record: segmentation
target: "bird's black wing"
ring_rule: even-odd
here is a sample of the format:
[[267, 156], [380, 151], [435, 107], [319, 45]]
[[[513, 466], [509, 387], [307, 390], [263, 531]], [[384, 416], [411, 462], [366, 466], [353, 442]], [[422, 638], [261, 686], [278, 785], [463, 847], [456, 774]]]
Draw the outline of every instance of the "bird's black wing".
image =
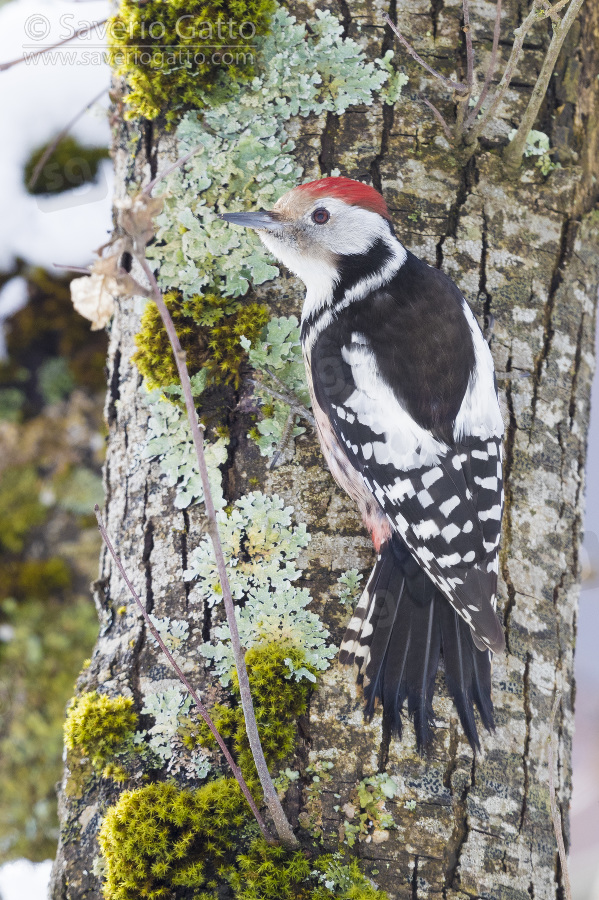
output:
[[[394, 529], [435, 584], [471, 629], [477, 646], [498, 651], [504, 648], [503, 632], [495, 614], [498, 549], [502, 506], [501, 433], [497, 412], [476, 408], [482, 403], [498, 403], [494, 391], [481, 399], [481, 385], [475, 382], [486, 374], [472, 369], [463, 394], [454, 401], [456, 376], [454, 369], [446, 376], [453, 385], [446, 391], [443, 368], [432, 378], [430, 358], [423, 359], [423, 381], [410, 384], [410, 400], [404, 400], [401, 385], [392, 385], [385, 375], [397, 365], [395, 336], [406, 322], [396, 298], [381, 291], [362, 305], [362, 318], [356, 304], [318, 335], [311, 348], [310, 363], [313, 392], [356, 476], [370, 491]], [[457, 425], [462, 415], [462, 431], [457, 440], [449, 439], [443, 420], [434, 428], [423, 427], [415, 408], [434, 409], [437, 389], [440, 404], [456, 408], [451, 413]], [[418, 354], [426, 354], [426, 347], [414, 345], [409, 360], [413, 380], [418, 378]], [[485, 347], [475, 346], [475, 366], [490, 363], [484, 356]], [[461, 407], [470, 389], [474, 409], [463, 411]], [[380, 340], [380, 328], [386, 330], [386, 340]]]

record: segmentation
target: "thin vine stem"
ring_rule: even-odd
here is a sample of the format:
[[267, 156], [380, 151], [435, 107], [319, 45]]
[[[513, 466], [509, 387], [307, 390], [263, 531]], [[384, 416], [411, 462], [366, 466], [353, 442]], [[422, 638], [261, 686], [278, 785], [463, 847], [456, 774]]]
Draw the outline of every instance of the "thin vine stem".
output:
[[191, 696], [198, 710], [218, 744], [254, 815], [261, 831], [266, 840], [271, 844], [276, 843], [268, 830], [251, 794], [240, 769], [235, 762], [222, 737], [218, 731], [207, 709], [202, 702], [198, 694], [187, 679], [152, 622], [142, 601], [132, 584], [117, 553], [109, 537], [101, 516], [99, 507], [96, 503], [94, 508], [99, 530], [103, 540], [116, 566], [127, 586], [148, 628], [180, 680]]
[[463, 0], [463, 13], [464, 25], [463, 30], [465, 34], [466, 44], [467, 68], [467, 79], [468, 95], [472, 92], [474, 76], [474, 54], [470, 21], [469, 0]]
[[203, 487], [206, 515], [222, 591], [223, 602], [231, 637], [231, 644], [235, 659], [241, 700], [248, 739], [266, 803], [273, 819], [280, 840], [288, 845], [298, 843], [280, 802], [267, 766], [259, 736], [252, 700], [244, 652], [241, 644], [224, 554], [220, 538], [204, 450], [203, 431], [199, 423], [186, 364], [186, 355], [182, 348], [173, 322], [153, 272], [143, 253], [137, 252], [136, 257], [150, 284], [152, 295], [160, 314], [172, 347], [180, 379]]
[[450, 128], [447, 122], [437, 107], [432, 104], [425, 96], [421, 95], [417, 99], [429, 108], [441, 126], [448, 140], [451, 141], [453, 136]]
[[401, 33], [391, 19], [388, 14], [384, 13], [383, 18], [413, 59], [417, 62], [431, 74], [436, 78], [447, 88], [462, 93], [467, 93], [469, 89], [468, 85], [448, 79], [424, 61]]
[[559, 6], [558, 2], [545, 13], [552, 19], [553, 35], [527, 106], [516, 133], [513, 139], [504, 151], [504, 160], [510, 166], [517, 168], [521, 163], [528, 136], [534, 125], [549, 85], [550, 80], [565, 38], [580, 10], [584, 0], [572, 0], [562, 20], [553, 18]]
[[[488, 106], [478, 120], [474, 122], [465, 135], [469, 144], [473, 144], [478, 138], [488, 122], [494, 115], [505, 95], [513, 77], [522, 52], [525, 38], [532, 27], [540, 18], [551, 17], [570, 0], [560, 0], [552, 6], [545, 0], [534, 0], [532, 8], [524, 21], [514, 32], [514, 41], [508, 62], [498, 86]], [[584, 0], [573, 0], [580, 6]]]
[[85, 112], [99, 100], [108, 89], [106, 86], [74, 116], [47, 147], [35, 168], [27, 187], [29, 191], [33, 190], [46, 163], [50, 158], [60, 143], [68, 134], [72, 128]]
[[466, 130], [470, 128], [473, 122], [475, 122], [488, 93], [492, 78], [496, 68], [498, 49], [501, 30], [501, 20], [502, 0], [497, 0], [492, 49], [487, 71], [481, 92], [474, 108], [467, 118], [464, 126]]

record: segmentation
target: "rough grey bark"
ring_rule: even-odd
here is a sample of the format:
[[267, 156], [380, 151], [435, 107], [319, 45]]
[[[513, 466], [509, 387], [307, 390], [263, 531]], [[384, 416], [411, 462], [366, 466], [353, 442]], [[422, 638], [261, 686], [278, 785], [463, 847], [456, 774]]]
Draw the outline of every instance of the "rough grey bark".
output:
[[[442, 267], [458, 283], [480, 318], [494, 317], [492, 348], [498, 371], [507, 429], [505, 446], [506, 506], [501, 567], [500, 607], [507, 634], [507, 652], [494, 660], [492, 682], [498, 730], [482, 736], [483, 752], [475, 758], [461, 732], [454, 709], [441, 682], [434, 702], [438, 728], [431, 756], [419, 758], [410, 724], [401, 742], [388, 738], [379, 715], [365, 725], [352, 673], [332, 665], [312, 700], [309, 719], [300, 729], [299, 765], [325, 758], [335, 762], [331, 778], [309, 811], [323, 826], [325, 845], [336, 846], [340, 817], [333, 807], [344, 804], [359, 779], [382, 770], [392, 774], [401, 790], [387, 805], [398, 825], [382, 843], [360, 842], [355, 850], [392, 900], [430, 897], [547, 900], [564, 896], [549, 808], [547, 756], [548, 720], [556, 690], [564, 695], [559, 714], [559, 802], [566, 833], [570, 792], [574, 692], [573, 670], [585, 456], [596, 312], [599, 217], [593, 212], [598, 138], [599, 9], [589, 1], [566, 41], [538, 127], [549, 134], [563, 166], [544, 178], [529, 160], [516, 176], [502, 167], [498, 127], [490, 127], [475, 156], [466, 161], [453, 153], [428, 110], [409, 97], [422, 89], [450, 117], [452, 103], [435, 101], [438, 87], [399, 52], [411, 83], [395, 108], [353, 108], [343, 116], [304, 120], [297, 125], [297, 157], [308, 179], [338, 168], [348, 176], [371, 181], [387, 198], [399, 236], [413, 252]], [[186, 619], [193, 625], [185, 663], [209, 705], [219, 693], [196, 650], [222, 613], [203, 608], [182, 578], [189, 550], [199, 540], [199, 511], [178, 512], [156, 466], [141, 457], [148, 417], [139, 375], [130, 362], [140, 313], [131, 302], [122, 303], [110, 331], [106, 523], [133, 580], [154, 614]], [[256, 477], [265, 493], [279, 493], [313, 535], [301, 563], [318, 610], [339, 642], [347, 614], [331, 597], [330, 587], [340, 573], [353, 566], [367, 572], [373, 560], [372, 548], [351, 504], [333, 484], [312, 432], [297, 440], [294, 458], [271, 474], [248, 438], [247, 384], [238, 395], [224, 394], [217, 402], [229, 408], [231, 451], [224, 473], [225, 490], [231, 501], [250, 490]], [[104, 554], [95, 593], [102, 631], [83, 687], [101, 685], [139, 699], [146, 683], [173, 679], [136, 616], [123, 584]], [[379, 24], [384, 10], [402, 23], [403, 32], [438, 67], [464, 75], [465, 55], [460, 28], [461, 4], [437, 2], [340, 2], [337, 12], [349, 33], [376, 55], [392, 43]], [[53, 879], [53, 900], [101, 897], [101, 882], [92, 870], [101, 811], [116, 799], [118, 790], [98, 781], [79, 796], [69, 796], [67, 771], [61, 792], [62, 839]], [[148, 126], [139, 130], [121, 126], [115, 145], [120, 194], [150, 177], [171, 149], [170, 139]], [[530, 35], [517, 78], [500, 110], [503, 123], [517, 124], [541, 64], [550, 26], [540, 23]], [[297, 281], [286, 274], [255, 292], [278, 314], [299, 313], [303, 291]], [[495, 5], [477, 0], [470, 9], [479, 78], [490, 50]], [[507, 34], [522, 18], [519, 2], [506, 1], [500, 54], [507, 59]], [[182, 746], [168, 768], [182, 783], [194, 784]], [[288, 807], [294, 823], [308, 801], [304, 781]], [[298, 17], [308, 17], [316, 3], [294, 4]], [[130, 159], [130, 137], [137, 137], [135, 160]]]

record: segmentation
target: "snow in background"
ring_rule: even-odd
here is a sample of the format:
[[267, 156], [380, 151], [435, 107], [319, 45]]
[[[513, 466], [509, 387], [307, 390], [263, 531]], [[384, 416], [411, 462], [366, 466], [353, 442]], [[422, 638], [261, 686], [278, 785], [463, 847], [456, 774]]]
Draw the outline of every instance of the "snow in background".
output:
[[48, 860], [36, 864], [22, 859], [7, 863], [0, 868], [0, 895], [3, 900], [46, 900], [52, 862]]
[[[110, 161], [103, 161], [96, 183], [48, 198], [26, 194], [23, 179], [23, 168], [32, 151], [50, 140], [110, 82], [109, 68], [104, 64], [89, 64], [93, 54], [98, 60], [101, 42], [96, 35], [77, 40], [65, 46], [51, 63], [21, 64], [0, 74], [0, 120], [3, 126], [0, 147], [0, 195], [2, 202], [0, 221], [0, 271], [10, 271], [16, 257], [51, 269], [54, 263], [86, 265], [93, 260], [93, 250], [105, 242], [111, 229], [112, 170]], [[0, 7], [0, 62], [8, 61], [63, 37], [79, 25], [101, 20], [108, 14], [108, 2], [94, 0], [84, 3], [62, 2], [55, 0], [13, 0]], [[52, 861], [34, 864], [26, 860], [16, 860], [0, 867], [0, 900], [46, 900]], [[100, 107], [108, 107], [108, 93], [74, 125], [70, 133], [83, 145], [108, 146], [110, 134], [106, 115]], [[0, 323], [18, 309], [25, 299], [23, 279], [12, 279], [0, 293]], [[0, 326], [0, 355], [3, 348], [3, 334]], [[69, 62], [67, 51], [78, 50]], [[83, 54], [88, 51], [87, 65]], [[47, 39], [40, 38], [47, 31]]]
[[[23, 165], [34, 149], [51, 139], [110, 82], [107, 65], [86, 63], [84, 53], [100, 55], [101, 40], [94, 34], [72, 42], [54, 52], [55, 58], [46, 63], [43, 56], [0, 73], [0, 120], [3, 124], [1, 146], [0, 185], [3, 213], [0, 217], [0, 270], [9, 270], [15, 255], [49, 268], [55, 263], [85, 265], [93, 260], [92, 251], [104, 242], [111, 227], [112, 174], [110, 160], [102, 162], [97, 185], [84, 185], [75, 190], [48, 198], [26, 194], [23, 179]], [[104, 19], [109, 11], [105, 0], [79, 3], [50, 0], [13, 0], [0, 8], [0, 61], [9, 61], [72, 32], [77, 25]], [[109, 128], [105, 114], [92, 109], [74, 125], [71, 134], [82, 144], [108, 146]], [[107, 93], [98, 103], [108, 106]], [[68, 61], [69, 52], [77, 58], [72, 63]]]

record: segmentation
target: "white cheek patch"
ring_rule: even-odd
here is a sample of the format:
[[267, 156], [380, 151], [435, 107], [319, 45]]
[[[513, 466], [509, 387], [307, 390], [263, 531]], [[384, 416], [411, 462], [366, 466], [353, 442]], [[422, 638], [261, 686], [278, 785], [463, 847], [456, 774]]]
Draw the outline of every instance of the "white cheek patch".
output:
[[295, 275], [303, 280], [307, 288], [306, 303], [310, 297], [309, 304], [310, 309], [304, 309], [304, 315], [321, 306], [332, 297], [333, 290], [338, 276], [335, 267], [325, 259], [314, 257], [307, 257], [284, 241], [277, 239], [276, 234], [263, 230], [258, 230], [259, 237], [266, 248]]

